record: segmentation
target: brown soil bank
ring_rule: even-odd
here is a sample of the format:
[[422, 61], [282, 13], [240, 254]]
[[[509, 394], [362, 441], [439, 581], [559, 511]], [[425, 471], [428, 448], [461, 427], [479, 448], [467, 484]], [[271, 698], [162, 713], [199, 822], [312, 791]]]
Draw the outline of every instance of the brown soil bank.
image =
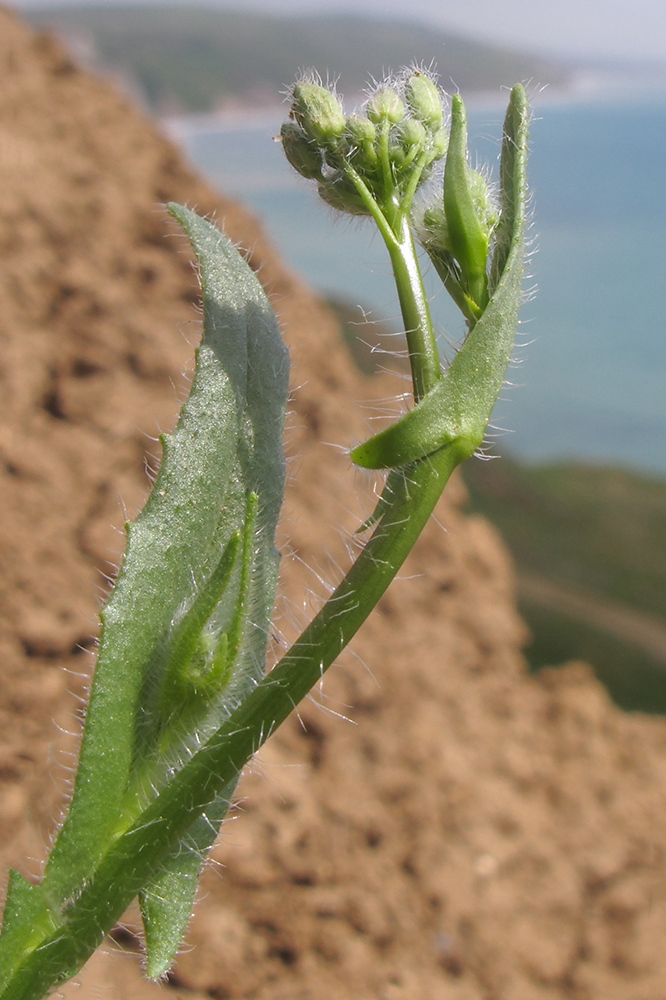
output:
[[[484, 521], [462, 516], [460, 484], [449, 492], [402, 575], [322, 691], [276, 735], [243, 781], [244, 804], [216, 847], [198, 907], [170, 988], [184, 998], [192, 988], [218, 997], [421, 1000], [547, 1000], [660, 1000], [666, 996], [666, 722], [621, 715], [583, 667], [528, 678], [519, 652], [524, 630], [514, 611], [512, 571], [499, 539]], [[341, 448], [363, 435], [363, 413], [349, 402], [394, 394], [391, 379], [365, 380], [351, 370], [329, 314], [280, 266], [251, 218], [213, 194], [185, 167], [172, 147], [103, 84], [78, 72], [52, 43], [31, 33], [7, 12], [0, 12], [0, 504], [0, 645], [1, 649], [0, 826], [3, 859], [34, 873], [64, 794], [69, 737], [53, 728], [53, 716], [66, 727], [88, 666], [100, 587], [119, 544], [112, 528], [141, 503], [155, 430], [172, 422], [196, 331], [196, 289], [188, 258], [158, 204], [173, 197], [214, 213], [249, 253], [277, 306], [292, 353], [295, 389], [288, 446], [294, 460], [281, 537], [295, 557], [284, 560], [282, 626], [293, 634], [307, 588], [347, 559], [344, 540], [370, 502]], [[141, 985], [135, 962], [113, 953], [94, 959], [82, 981], [95, 997], [146, 997], [159, 987]]]

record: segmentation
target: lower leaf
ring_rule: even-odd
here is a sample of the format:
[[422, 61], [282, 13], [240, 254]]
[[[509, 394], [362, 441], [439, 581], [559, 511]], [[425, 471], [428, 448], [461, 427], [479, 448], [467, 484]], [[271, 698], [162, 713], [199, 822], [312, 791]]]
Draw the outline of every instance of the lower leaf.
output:
[[145, 935], [146, 959], [146, 975], [151, 979], [159, 979], [169, 971], [181, 943], [192, 912], [199, 876], [206, 860], [207, 853], [217, 837], [221, 824], [227, 814], [236, 783], [235, 779], [227, 785], [223, 792], [206, 810], [169, 856], [158, 873], [154, 876], [139, 895], [139, 900]]

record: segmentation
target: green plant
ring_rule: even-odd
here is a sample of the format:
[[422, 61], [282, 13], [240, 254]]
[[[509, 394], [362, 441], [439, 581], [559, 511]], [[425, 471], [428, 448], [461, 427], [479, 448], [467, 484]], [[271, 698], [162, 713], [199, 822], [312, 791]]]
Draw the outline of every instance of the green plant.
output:
[[[345, 116], [335, 94], [306, 79], [293, 87], [291, 120], [281, 130], [286, 155], [300, 173], [317, 181], [322, 198], [340, 210], [372, 216], [384, 238], [394, 271], [412, 367], [415, 407], [399, 421], [354, 450], [350, 456], [359, 466], [390, 469], [377, 509], [359, 531], [373, 531], [362, 552], [332, 596], [275, 668], [264, 675], [264, 657], [278, 571], [273, 539], [283, 490], [282, 428], [289, 366], [273, 315], [256, 278], [231, 245], [211, 224], [175, 204], [168, 209], [186, 230], [200, 264], [205, 326], [192, 387], [173, 434], [163, 438], [163, 462], [147, 505], [127, 531], [126, 551], [116, 584], [102, 614], [102, 632], [72, 800], [40, 881], [36, 886], [11, 871], [0, 938], [0, 997], [4, 1000], [38, 998], [79, 970], [135, 896], [139, 897], [145, 930], [148, 975], [156, 979], [169, 968], [188, 921], [200, 868], [217, 833], [242, 767], [328, 668], [362, 624], [409, 553], [454, 468], [479, 447], [511, 353], [521, 294], [528, 111], [523, 88], [514, 87], [505, 121], [500, 168], [500, 200], [496, 209], [483, 178], [467, 165], [465, 111], [459, 96], [453, 99], [450, 136], [444, 128], [440, 94], [429, 75], [410, 70], [393, 86], [380, 86], [365, 105], [365, 116]], [[446, 156], [443, 198], [421, 213], [418, 230], [436, 269], [465, 316], [469, 334], [451, 365], [442, 373], [414, 246], [411, 218], [414, 194], [438, 160]]]

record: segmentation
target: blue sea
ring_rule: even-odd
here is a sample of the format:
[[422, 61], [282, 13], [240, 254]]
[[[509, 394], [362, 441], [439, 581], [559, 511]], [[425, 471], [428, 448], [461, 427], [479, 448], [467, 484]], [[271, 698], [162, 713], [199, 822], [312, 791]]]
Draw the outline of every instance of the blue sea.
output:
[[[530, 254], [524, 288], [536, 290], [523, 310], [513, 367], [491, 422], [498, 428], [494, 450], [541, 462], [572, 459], [624, 467], [666, 477], [666, 300], [666, 216], [666, 99], [639, 102], [540, 104], [531, 126], [530, 186], [533, 199]], [[384, 247], [370, 225], [336, 216], [286, 164], [279, 144], [271, 140], [280, 126], [277, 119], [242, 128], [200, 123], [181, 124], [177, 132], [195, 165], [223, 192], [238, 199], [259, 217], [288, 264], [320, 292], [352, 300], [368, 314], [400, 323]], [[502, 112], [499, 108], [470, 111], [472, 160], [497, 168]], [[444, 355], [451, 357], [463, 327], [435, 276], [429, 276], [433, 313]]]

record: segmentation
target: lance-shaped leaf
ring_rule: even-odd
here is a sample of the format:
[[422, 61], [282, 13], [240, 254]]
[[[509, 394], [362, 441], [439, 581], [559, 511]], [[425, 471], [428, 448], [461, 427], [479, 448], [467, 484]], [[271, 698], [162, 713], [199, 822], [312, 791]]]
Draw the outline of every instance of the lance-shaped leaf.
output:
[[[66, 927], [66, 910], [89, 882], [110, 846], [130, 826], [200, 744], [232, 713], [262, 677], [277, 575], [274, 533], [283, 495], [284, 465], [281, 440], [288, 387], [288, 358], [273, 312], [255, 275], [230, 242], [211, 224], [183, 207], [172, 205], [168, 209], [184, 228], [198, 257], [204, 304], [204, 323], [191, 390], [173, 433], [162, 437], [163, 457], [154, 488], [142, 512], [128, 528], [126, 550], [116, 584], [103, 611], [100, 649], [91, 690], [72, 801], [40, 886], [30, 889], [15, 877], [10, 888], [6, 933], [0, 941], [0, 987], [45, 935]], [[203, 858], [217, 831], [234, 784], [222, 789], [207, 811], [184, 834], [144, 892], [144, 908], [149, 954], [149, 969], [154, 976], [165, 970], [182, 933]], [[163, 689], [178, 668], [183, 673], [177, 697], [164, 700]], [[165, 897], [165, 883], [178, 884], [180, 905]], [[188, 627], [197, 641], [188, 647]]]
[[224, 791], [193, 824], [186, 836], [179, 841], [159, 870], [142, 891], [139, 897], [145, 933], [146, 957], [145, 974], [152, 979], [158, 979], [168, 971], [180, 946], [190, 917], [199, 876], [208, 850], [214, 841], [229, 807], [229, 802], [237, 783], [234, 778], [227, 786]]
[[512, 350], [521, 298], [524, 249], [526, 166], [529, 115], [524, 89], [519, 85], [513, 89], [505, 120], [500, 169], [501, 187], [501, 217], [491, 273], [493, 280], [491, 299], [446, 372], [430, 392], [397, 422], [353, 450], [350, 455], [355, 464], [367, 468], [395, 468], [417, 461], [451, 443], [471, 455], [481, 442], [489, 417], [502, 385]]

